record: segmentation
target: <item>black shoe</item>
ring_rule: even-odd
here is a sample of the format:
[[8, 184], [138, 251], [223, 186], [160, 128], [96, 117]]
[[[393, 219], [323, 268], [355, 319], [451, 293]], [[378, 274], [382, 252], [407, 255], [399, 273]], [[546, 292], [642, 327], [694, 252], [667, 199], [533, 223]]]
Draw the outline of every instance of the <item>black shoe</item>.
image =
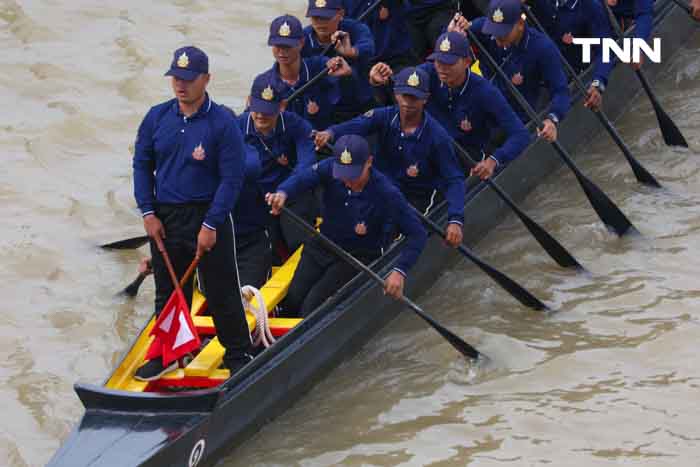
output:
[[232, 375], [242, 369], [248, 363], [253, 360], [253, 356], [248, 353], [242, 353], [235, 356], [229, 358], [225, 356], [223, 363], [224, 367], [229, 369], [231, 374]]
[[166, 367], [163, 366], [162, 358], [156, 358], [148, 361], [137, 370], [134, 377], [136, 380], [143, 381], [153, 381], [158, 379], [164, 375], [178, 368], [178, 361], [176, 360], [172, 362]]

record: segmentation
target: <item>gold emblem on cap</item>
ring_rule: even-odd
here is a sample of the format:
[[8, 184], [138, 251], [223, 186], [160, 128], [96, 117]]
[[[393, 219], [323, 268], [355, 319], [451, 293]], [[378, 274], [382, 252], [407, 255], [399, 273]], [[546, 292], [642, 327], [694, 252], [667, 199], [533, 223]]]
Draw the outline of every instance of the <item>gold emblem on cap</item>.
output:
[[494, 12], [492, 16], [492, 20], [496, 23], [502, 23], [504, 19], [504, 15], [500, 8], [497, 8]]
[[448, 38], [446, 36], [441, 43], [439, 47], [441, 52], [449, 52], [451, 48], [451, 44]]
[[409, 77], [407, 81], [408, 86], [416, 87], [420, 85], [420, 79], [416, 72], [414, 71]]
[[288, 37], [291, 33], [291, 31], [290, 27], [287, 22], [284, 22], [280, 27], [278, 32], [280, 36], [284, 37]]
[[322, 8], [326, 7], [327, 3], [326, 0], [316, 0], [315, 2], [315, 6], [318, 8]]
[[274, 93], [269, 84], [262, 92], [261, 95], [262, 98], [267, 101], [271, 101], [274, 97]]
[[341, 154], [340, 160], [342, 164], [351, 164], [352, 162], [352, 158], [351, 154], [346, 147], [342, 153]]
[[177, 63], [178, 67], [183, 68], [187, 68], [189, 64], [189, 58], [185, 52], [183, 52], [179, 57], [177, 61]]

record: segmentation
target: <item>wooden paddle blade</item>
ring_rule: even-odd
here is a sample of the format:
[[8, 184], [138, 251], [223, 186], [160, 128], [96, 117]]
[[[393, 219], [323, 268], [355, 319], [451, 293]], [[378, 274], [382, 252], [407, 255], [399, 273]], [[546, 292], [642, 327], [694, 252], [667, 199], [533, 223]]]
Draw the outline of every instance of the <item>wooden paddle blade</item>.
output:
[[427, 314], [416, 304], [406, 297], [402, 297], [402, 301], [409, 306], [409, 308], [421, 317], [426, 322], [430, 325], [449, 342], [452, 346], [466, 357], [477, 360], [481, 354], [473, 347], [465, 341], [444, 327]]
[[149, 237], [144, 235], [145, 236], [140, 236], [121, 240], [106, 244], [100, 245], [100, 248], [107, 249], [135, 249], [140, 247], [144, 245], [149, 241]]
[[120, 293], [120, 295], [124, 295], [132, 298], [136, 296], [139, 288], [147, 276], [147, 275], [143, 273], [139, 273], [136, 279], [131, 283], [123, 290]]
[[477, 257], [464, 246], [460, 245], [458, 248], [461, 253], [472, 261], [502, 287], [507, 291], [517, 300], [523, 305], [536, 310], [549, 310], [549, 307], [542, 302], [516, 282], [501, 272]]
[[612, 200], [595, 184], [579, 171], [576, 171], [575, 174], [579, 182], [591, 205], [598, 215], [602, 222], [606, 225], [609, 230], [613, 231], [620, 237], [628, 233], [636, 232], [637, 230]]

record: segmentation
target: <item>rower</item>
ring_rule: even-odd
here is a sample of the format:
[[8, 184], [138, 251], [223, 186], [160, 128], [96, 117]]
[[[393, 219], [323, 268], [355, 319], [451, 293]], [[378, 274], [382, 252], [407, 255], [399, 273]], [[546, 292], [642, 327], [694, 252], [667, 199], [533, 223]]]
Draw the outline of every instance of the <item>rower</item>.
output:
[[[282, 111], [282, 93], [277, 86], [279, 82], [270, 70], [257, 76], [252, 85], [249, 100], [249, 111], [242, 113], [238, 118], [238, 124], [244, 136], [245, 142], [255, 148], [261, 165], [258, 187], [261, 194], [276, 191], [278, 186], [292, 174], [307, 168], [317, 161], [311, 136], [312, 128], [308, 122], [294, 113]], [[306, 235], [300, 228], [284, 219], [269, 216], [267, 209], [261, 211], [257, 205], [254, 210], [254, 214], [266, 219], [269, 225], [273, 245], [277, 246], [281, 241], [288, 251], [293, 251], [301, 244]], [[316, 218], [317, 210], [313, 194], [309, 191], [302, 196], [298, 196], [294, 205], [289, 207], [304, 219], [312, 221]]]
[[[150, 238], [152, 262], [156, 287], [155, 310], [159, 314], [174, 289], [160, 249], [167, 248], [177, 277], [181, 277], [195, 256], [200, 257], [199, 276], [205, 288], [220, 342], [226, 349], [224, 364], [234, 373], [252, 359], [248, 352], [251, 343], [238, 283], [232, 221], [230, 214], [236, 203], [244, 176], [245, 147], [241, 133], [231, 113], [213, 101], [205, 90], [210, 80], [207, 54], [195, 47], [184, 47], [175, 51], [171, 65], [166, 75], [171, 77], [175, 98], [150, 108], [139, 128], [133, 160], [135, 199], [143, 216], [144, 228]], [[154, 358], [137, 370], [135, 378], [149, 381], [177, 368], [177, 360], [165, 368], [160, 358]], [[186, 288], [191, 296], [191, 283]]]
[[[542, 92], [541, 82], [544, 82], [551, 102], [543, 122], [543, 128], [537, 133], [546, 140], [551, 142], [557, 140], [557, 126], [569, 110], [571, 103], [566, 79], [556, 46], [545, 34], [527, 26], [521, 8], [520, 0], [491, 0], [488, 10], [488, 16], [475, 19], [469, 27], [489, 53], [510, 78], [512, 82], [534, 109], [538, 110]], [[494, 82], [524, 123], [528, 121], [527, 113], [519, 105], [507, 86], [486, 61], [480, 61], [480, 67], [485, 77]], [[448, 27], [448, 30], [463, 31], [464, 24], [461, 17], [455, 17]]]
[[365, 114], [347, 122], [329, 127], [326, 131], [316, 133], [315, 140], [317, 147], [322, 147], [334, 139], [351, 134], [365, 136], [377, 134], [377, 140], [374, 163], [377, 169], [387, 176], [398, 187], [409, 202], [421, 212], [427, 214], [445, 195], [448, 203], [448, 224], [446, 232], [447, 243], [454, 248], [461, 244], [463, 236], [462, 228], [464, 219], [464, 196], [465, 192], [464, 177], [448, 135], [441, 125], [424, 110], [430, 89], [430, 79], [427, 73], [413, 66], [402, 70], [395, 79], [394, 94], [398, 105], [370, 110]]
[[309, 0], [306, 16], [311, 18], [311, 25], [304, 28], [305, 41], [301, 53], [303, 57], [319, 56], [328, 45], [335, 44], [328, 53], [332, 56], [342, 56], [347, 60], [353, 70], [352, 79], [347, 78], [340, 80], [341, 96], [336, 106], [333, 121], [339, 122], [363, 113], [374, 106], [374, 100], [372, 91], [367, 79], [370, 61], [375, 55], [375, 43], [371, 32], [365, 24], [355, 20], [344, 18], [345, 13], [342, 0]]
[[[417, 64], [412, 48], [407, 21], [407, 8], [402, 0], [385, 0], [381, 5], [365, 17], [363, 21], [371, 30], [375, 43], [375, 55], [372, 59], [372, 63], [381, 62], [387, 63], [397, 72], [406, 67]], [[357, 18], [376, 2], [372, 0], [343, 0], [346, 16], [350, 18]]]
[[426, 58], [430, 49], [454, 15], [456, 10], [456, 2], [453, 0], [411, 0], [407, 13], [407, 21], [415, 56], [418, 64]]
[[[526, 128], [498, 89], [485, 79], [471, 71], [472, 58], [468, 39], [462, 34], [455, 32], [449, 32], [442, 35], [437, 39], [433, 54], [428, 58], [432, 61], [419, 66], [430, 76], [430, 95], [427, 105], [427, 110], [447, 131], [449, 135], [472, 154], [473, 159], [480, 161], [470, 173], [485, 180], [520, 155], [529, 143], [530, 137]], [[388, 83], [393, 71], [385, 64], [379, 63], [370, 71], [370, 82], [374, 85], [382, 85]], [[497, 131], [502, 142], [494, 140], [493, 136]], [[493, 145], [501, 145], [494, 151], [490, 150]]]
[[322, 80], [309, 88], [294, 100], [288, 103], [286, 110], [294, 113], [306, 119], [314, 129], [322, 130], [331, 124], [331, 118], [334, 112], [335, 106], [340, 98], [340, 88], [338, 80], [342, 77], [352, 77], [352, 70], [343, 57], [338, 56], [333, 58], [314, 56], [302, 58], [301, 53], [305, 40], [301, 22], [296, 17], [289, 15], [282, 15], [271, 22], [268, 43], [271, 47], [275, 62], [270, 71], [279, 80], [287, 86], [282, 87], [282, 98], [286, 99], [294, 92], [327, 67], [331, 70]]
[[[361, 261], [367, 264], [379, 257], [387, 243], [387, 233], [395, 231], [396, 226], [405, 237], [405, 243], [394, 267], [385, 280], [384, 287], [385, 293], [395, 298], [402, 297], [406, 275], [417, 260], [426, 243], [427, 234], [419, 219], [402, 194], [385, 175], [372, 168], [373, 159], [365, 139], [356, 135], [348, 135], [340, 138], [333, 147], [334, 157], [326, 159], [303, 171], [296, 174], [280, 185], [277, 192], [267, 194], [266, 199], [271, 208], [273, 214], [278, 214], [288, 199], [292, 200], [300, 194], [318, 186], [323, 186], [323, 221], [320, 227], [322, 233]], [[294, 313], [302, 317], [307, 316], [357, 274], [356, 270], [343, 259], [326, 250], [318, 240], [310, 240], [305, 243], [299, 263], [282, 306], [286, 313]]]
[[[573, 38], [609, 38], [613, 37], [611, 26], [608, 17], [600, 0], [532, 0], [533, 12], [544, 28], [546, 32], [561, 51], [563, 55], [575, 71], [579, 74], [587, 69], [589, 64], [582, 61], [582, 47], [573, 44]], [[600, 109], [602, 102], [602, 95], [607, 85], [608, 76], [614, 66], [614, 62], [603, 63], [601, 46], [595, 46], [592, 59], [595, 64], [591, 82], [588, 88], [584, 105], [594, 110]]]
[[[653, 0], [603, 0], [611, 7], [612, 11], [624, 30], [634, 25], [633, 37], [643, 39], [647, 42], [650, 38], [653, 26]], [[641, 53], [638, 62], [632, 62], [631, 65], [636, 70], [642, 66], [643, 60]]]

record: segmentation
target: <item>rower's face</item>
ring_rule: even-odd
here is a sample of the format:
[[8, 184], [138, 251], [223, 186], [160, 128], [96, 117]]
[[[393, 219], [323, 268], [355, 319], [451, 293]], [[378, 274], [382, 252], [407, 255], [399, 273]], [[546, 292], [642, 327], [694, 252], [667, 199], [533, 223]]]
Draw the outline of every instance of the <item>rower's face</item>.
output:
[[364, 166], [362, 172], [360, 176], [354, 179], [342, 179], [343, 184], [349, 189], [354, 192], [358, 192], [362, 190], [367, 183], [370, 175], [370, 170], [372, 163], [372, 156], [369, 157]]
[[455, 87], [462, 84], [466, 77], [467, 70], [471, 63], [471, 59], [467, 58], [459, 58], [454, 64], [450, 64], [436, 60], [434, 63], [440, 81], [451, 87]]
[[524, 30], [524, 20], [520, 18], [520, 20], [513, 28], [508, 35], [500, 37], [495, 37], [496, 44], [500, 47], [507, 48], [514, 44], [518, 42]]
[[318, 36], [325, 37], [329, 36], [334, 33], [338, 30], [339, 24], [342, 19], [344, 14], [343, 10], [338, 10], [335, 16], [331, 18], [326, 18], [315, 16], [311, 16], [311, 23], [312, 27]]
[[303, 46], [303, 42], [299, 45], [294, 47], [286, 46], [272, 46], [272, 52], [275, 59], [280, 65], [290, 65], [298, 61], [300, 57], [300, 53]]
[[407, 117], [411, 117], [422, 113], [426, 103], [426, 99], [421, 99], [409, 94], [400, 94], [396, 93], [395, 97], [400, 109], [402, 116]]
[[251, 112], [254, 124], [257, 130], [261, 132], [268, 132], [272, 130], [276, 126], [279, 113], [275, 114], [269, 114], [258, 112]]
[[171, 85], [176, 98], [180, 103], [188, 105], [193, 104], [203, 97], [210, 79], [210, 74], [200, 74], [195, 80], [189, 81], [183, 80], [173, 76], [171, 78]]

